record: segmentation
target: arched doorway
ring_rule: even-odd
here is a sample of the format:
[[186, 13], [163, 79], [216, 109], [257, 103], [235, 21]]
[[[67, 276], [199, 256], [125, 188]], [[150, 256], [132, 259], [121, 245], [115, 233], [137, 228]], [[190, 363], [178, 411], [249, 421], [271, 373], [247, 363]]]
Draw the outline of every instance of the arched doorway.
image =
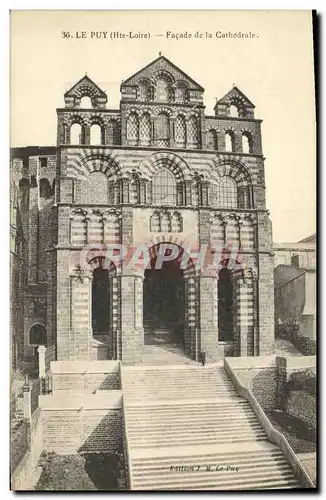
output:
[[113, 285], [112, 281], [116, 271], [114, 264], [106, 261], [105, 257], [97, 257], [88, 262], [93, 271], [92, 290], [92, 329], [94, 337], [99, 336], [107, 335], [112, 331], [113, 321], [113, 312], [112, 308], [113, 300]]
[[198, 344], [196, 336], [197, 334], [196, 293], [195, 266], [188, 253], [180, 246], [171, 242], [163, 242], [155, 245], [149, 249], [149, 257], [150, 261], [145, 270], [143, 288], [143, 312], [144, 344], [160, 345], [163, 349], [171, 350], [171, 346], [183, 351], [193, 359], [197, 359]]
[[144, 320], [145, 344], [172, 344], [182, 346], [184, 345], [184, 338], [185, 316], [184, 312], [185, 304], [185, 289], [184, 272], [180, 267], [180, 263], [176, 260], [162, 263], [161, 269], [155, 269], [156, 261], [156, 257], [150, 261], [150, 268], [145, 271], [143, 302]]
[[233, 286], [231, 278], [231, 273], [227, 267], [223, 267], [220, 271], [218, 277], [219, 277], [218, 282], [218, 340], [222, 342], [231, 342], [233, 339]]

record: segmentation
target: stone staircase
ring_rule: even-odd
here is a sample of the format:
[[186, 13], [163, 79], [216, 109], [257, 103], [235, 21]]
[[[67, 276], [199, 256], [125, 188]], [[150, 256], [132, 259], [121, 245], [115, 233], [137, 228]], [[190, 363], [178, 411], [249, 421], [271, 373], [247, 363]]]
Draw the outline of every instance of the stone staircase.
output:
[[125, 415], [131, 464], [132, 490], [206, 490], [283, 489], [300, 487], [281, 451], [268, 441], [267, 437], [249, 403], [239, 396], [223, 367], [219, 365], [199, 366], [140, 366], [135, 367], [123, 367], [123, 390], [125, 405]]

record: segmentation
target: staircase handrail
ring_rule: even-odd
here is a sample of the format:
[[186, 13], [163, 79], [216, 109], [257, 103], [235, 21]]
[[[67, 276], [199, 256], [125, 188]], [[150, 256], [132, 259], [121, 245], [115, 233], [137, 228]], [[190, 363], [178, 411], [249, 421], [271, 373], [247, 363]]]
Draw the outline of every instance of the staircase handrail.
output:
[[132, 491], [132, 465], [130, 455], [130, 450], [128, 438], [128, 428], [126, 412], [126, 407], [124, 399], [123, 388], [124, 388], [123, 377], [122, 364], [119, 360], [119, 369], [120, 379], [122, 394], [122, 409], [123, 431], [123, 443], [125, 465], [127, 463], [128, 482], [128, 489]]
[[250, 389], [243, 385], [238, 376], [232, 368], [226, 358], [224, 360], [224, 366], [228, 374], [232, 380], [238, 391], [241, 396], [248, 401], [269, 439], [273, 443], [280, 449], [293, 470], [294, 474], [304, 488], [315, 488], [315, 484], [311, 480], [306, 471], [297, 457], [285, 436], [274, 427], [266, 415], [263, 409]]

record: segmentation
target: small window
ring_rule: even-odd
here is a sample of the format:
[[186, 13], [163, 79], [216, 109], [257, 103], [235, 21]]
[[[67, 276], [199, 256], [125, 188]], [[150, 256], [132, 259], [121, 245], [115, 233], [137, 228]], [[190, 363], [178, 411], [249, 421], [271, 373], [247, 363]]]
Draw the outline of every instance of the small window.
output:
[[81, 98], [80, 104], [80, 108], [83, 109], [88, 109], [92, 108], [92, 102], [90, 97], [89, 96], [85, 96]]
[[243, 133], [242, 136], [242, 152], [246, 154], [248, 154], [252, 153], [252, 142], [251, 135], [248, 133]]
[[40, 160], [40, 167], [44, 168], [47, 167], [47, 159], [46, 157], [42, 157], [38, 160]]
[[234, 117], [239, 117], [239, 113], [238, 108], [236, 105], [232, 104], [231, 106], [230, 104], [229, 111], [229, 116]]
[[228, 152], [234, 152], [235, 148], [234, 134], [230, 131], [229, 131], [225, 133], [225, 151]]

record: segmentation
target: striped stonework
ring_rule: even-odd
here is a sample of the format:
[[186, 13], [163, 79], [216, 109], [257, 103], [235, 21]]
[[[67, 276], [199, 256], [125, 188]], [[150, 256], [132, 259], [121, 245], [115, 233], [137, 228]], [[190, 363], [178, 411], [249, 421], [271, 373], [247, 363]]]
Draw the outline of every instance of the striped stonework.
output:
[[249, 219], [250, 218], [245, 217], [242, 222], [241, 229], [241, 247], [242, 247], [244, 251], [250, 251], [254, 250], [255, 246], [255, 226], [253, 220]]
[[72, 245], [79, 246], [85, 245], [87, 242], [87, 223], [86, 216], [87, 216], [86, 212], [79, 210], [81, 211], [73, 211], [70, 216], [70, 241]]
[[250, 356], [254, 355], [254, 315], [255, 317], [254, 310], [255, 305], [254, 302], [254, 282], [252, 277], [243, 278], [239, 277], [234, 280], [234, 306], [235, 316], [234, 320], [236, 347], [235, 354], [239, 356]]
[[238, 249], [240, 245], [240, 231], [239, 220], [234, 215], [230, 215], [225, 219], [226, 225], [226, 247], [231, 250], [232, 249]]
[[73, 341], [70, 346], [71, 351], [70, 358], [78, 360], [89, 360], [89, 342], [91, 334], [91, 279], [87, 277], [80, 278], [72, 275], [71, 280], [71, 330]]
[[91, 243], [96, 243], [100, 244], [103, 243], [104, 236], [103, 217], [102, 213], [97, 211], [93, 211], [90, 217], [88, 228], [88, 243], [93, 244]]

